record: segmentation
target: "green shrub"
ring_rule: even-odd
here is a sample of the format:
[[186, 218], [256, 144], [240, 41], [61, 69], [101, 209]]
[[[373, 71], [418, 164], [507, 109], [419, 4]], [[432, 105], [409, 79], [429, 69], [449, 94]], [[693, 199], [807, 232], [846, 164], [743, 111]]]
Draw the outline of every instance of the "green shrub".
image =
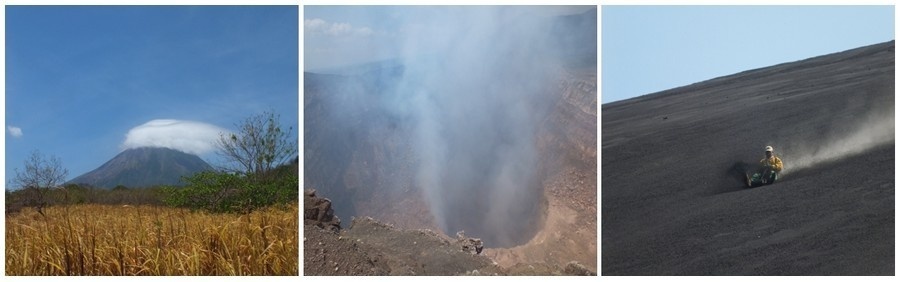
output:
[[183, 178], [186, 185], [182, 187], [164, 187], [165, 203], [172, 206], [206, 210], [214, 212], [248, 212], [259, 208], [276, 204], [285, 204], [297, 200], [299, 179], [297, 173], [275, 173], [273, 177], [255, 177], [251, 175], [242, 175], [220, 172], [207, 171]]

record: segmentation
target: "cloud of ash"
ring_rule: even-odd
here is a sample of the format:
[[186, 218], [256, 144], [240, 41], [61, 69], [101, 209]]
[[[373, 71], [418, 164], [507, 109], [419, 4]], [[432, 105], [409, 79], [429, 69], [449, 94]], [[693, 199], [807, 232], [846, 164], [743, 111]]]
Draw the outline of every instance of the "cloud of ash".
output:
[[886, 110], [877, 110], [873, 111], [858, 123], [853, 123], [853, 127], [834, 129], [830, 136], [817, 144], [806, 144], [798, 146], [794, 146], [789, 157], [791, 163], [785, 163], [785, 173], [794, 170], [799, 170], [811, 167], [821, 163], [837, 160], [864, 152], [877, 146], [894, 142], [894, 111], [892, 107]]
[[201, 155], [209, 152], [215, 149], [215, 142], [221, 133], [227, 133], [228, 131], [222, 128], [212, 125], [200, 122], [169, 119], [155, 119], [133, 128], [126, 134], [126, 138], [122, 145], [122, 149], [127, 149], [143, 147], [161, 147], [173, 149], [196, 155]]

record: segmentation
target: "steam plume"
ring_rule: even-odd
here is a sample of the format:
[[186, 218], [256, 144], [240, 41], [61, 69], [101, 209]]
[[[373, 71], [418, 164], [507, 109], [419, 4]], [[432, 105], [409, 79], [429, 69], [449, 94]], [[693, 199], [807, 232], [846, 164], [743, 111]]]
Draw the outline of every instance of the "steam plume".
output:
[[425, 194], [439, 226], [451, 235], [462, 229], [475, 236], [486, 237], [493, 245], [512, 245], [526, 233], [538, 211], [541, 187], [536, 172], [538, 157], [535, 146], [536, 128], [546, 113], [541, 106], [549, 102], [546, 93], [550, 92], [555, 76], [554, 50], [546, 43], [552, 18], [536, 16], [528, 9], [492, 8], [447, 9], [439, 14], [424, 13], [422, 18], [415, 19], [420, 25], [406, 34], [403, 63], [405, 70], [390, 107], [413, 120], [413, 148], [419, 162], [416, 173], [416, 184]]
[[[391, 39], [369, 41], [365, 48], [397, 56], [392, 60], [357, 65], [354, 69], [339, 69], [322, 78], [323, 84], [333, 80], [345, 82], [331, 88], [322, 98], [329, 109], [327, 120], [335, 126], [324, 127], [320, 135], [335, 132], [354, 132], [334, 137], [357, 136], [356, 132], [372, 132], [374, 138], [402, 136], [394, 140], [368, 140], [377, 144], [373, 159], [381, 163], [372, 171], [413, 171], [368, 178], [381, 189], [397, 189], [379, 193], [407, 195], [398, 188], [408, 184], [421, 192], [438, 226], [448, 235], [463, 231], [470, 236], [483, 238], [490, 247], [513, 246], [527, 242], [536, 230], [543, 197], [543, 184], [539, 169], [541, 159], [537, 146], [538, 133], [560, 96], [558, 86], [564, 67], [577, 60], [580, 67], [596, 67], [596, 36], [596, 24], [596, 17], [589, 17], [594, 7], [575, 9], [545, 9], [541, 7], [445, 7], [404, 7], [391, 10], [390, 16], [373, 12], [365, 15], [389, 22], [398, 29], [383, 30], [381, 25], [371, 37]], [[310, 19], [305, 30], [312, 35], [346, 31], [353, 27], [329, 24], [326, 20]], [[560, 11], [583, 12], [569, 19], [587, 19], [576, 21], [560, 21]], [[365, 157], [341, 153], [332, 153], [344, 159]], [[356, 148], [352, 141], [335, 140], [348, 143], [335, 148]], [[333, 49], [338, 50], [347, 46], [325, 40], [336, 44]], [[402, 147], [402, 152], [393, 152], [392, 146]], [[324, 185], [341, 185], [341, 179]], [[375, 122], [386, 116], [384, 124]]]

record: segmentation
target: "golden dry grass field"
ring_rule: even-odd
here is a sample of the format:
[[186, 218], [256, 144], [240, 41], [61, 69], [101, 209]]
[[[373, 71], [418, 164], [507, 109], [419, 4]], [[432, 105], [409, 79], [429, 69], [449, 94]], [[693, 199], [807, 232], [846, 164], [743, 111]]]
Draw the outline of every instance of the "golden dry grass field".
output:
[[44, 217], [32, 208], [6, 217], [6, 275], [298, 275], [298, 247], [299, 229], [298, 206], [295, 204], [285, 208], [271, 208], [244, 215], [195, 212], [186, 209], [151, 206], [116, 206], [87, 204], [44, 208]]

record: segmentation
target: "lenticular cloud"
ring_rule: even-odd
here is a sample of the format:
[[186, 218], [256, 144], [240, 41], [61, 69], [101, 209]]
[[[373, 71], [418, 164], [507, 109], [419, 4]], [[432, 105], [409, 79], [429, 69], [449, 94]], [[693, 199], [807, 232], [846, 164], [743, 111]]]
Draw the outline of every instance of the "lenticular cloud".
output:
[[163, 147], [182, 151], [188, 153], [198, 155], [204, 154], [212, 151], [215, 147], [215, 142], [218, 138], [220, 134], [228, 131], [219, 127], [201, 122], [166, 119], [157, 119], [133, 128], [126, 134], [126, 138], [122, 146], [123, 149], [128, 149], [142, 147]]

